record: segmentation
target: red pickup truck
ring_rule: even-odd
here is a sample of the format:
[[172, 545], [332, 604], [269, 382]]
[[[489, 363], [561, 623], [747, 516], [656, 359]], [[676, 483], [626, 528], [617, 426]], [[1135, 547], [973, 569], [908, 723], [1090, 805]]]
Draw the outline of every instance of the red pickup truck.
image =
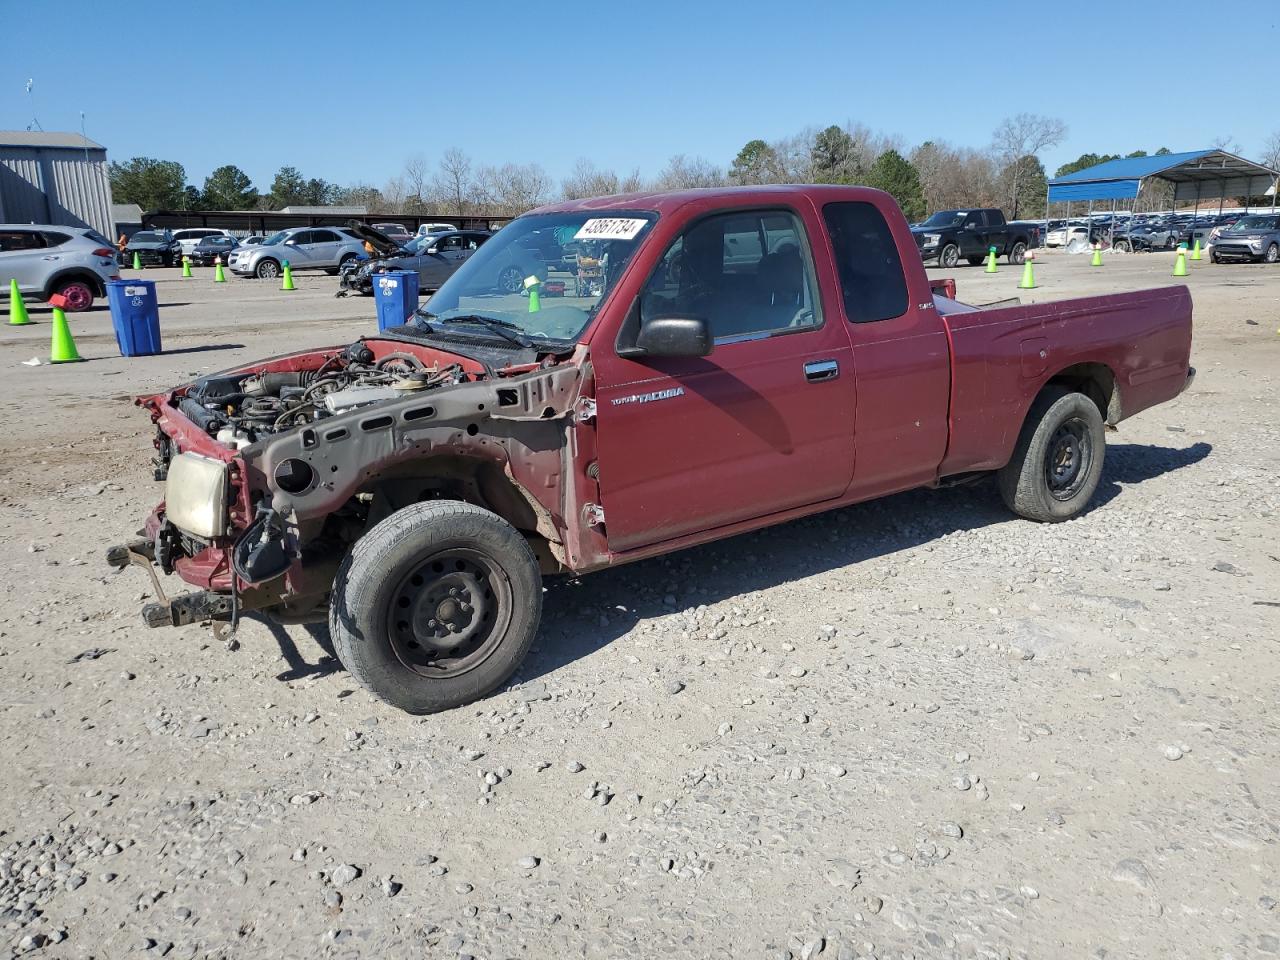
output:
[[[489, 693], [511, 675], [532, 644], [541, 614], [543, 575], [580, 574], [912, 488], [938, 486], [991, 474], [1010, 509], [1034, 521], [1066, 521], [1086, 508], [1100, 479], [1105, 427], [1179, 394], [1190, 383], [1191, 300], [1184, 286], [1041, 304], [973, 308], [932, 290], [908, 224], [888, 194], [849, 186], [778, 186], [629, 195], [554, 204], [517, 219], [491, 238], [406, 325], [357, 342], [268, 359], [139, 399], [157, 427], [156, 478], [165, 482], [164, 500], [147, 519], [143, 538], [110, 550], [108, 562], [150, 570], [159, 595], [142, 613], [151, 626], [212, 620], [221, 631], [249, 610], [287, 622], [328, 619], [338, 657], [361, 683], [391, 704], [419, 714], [457, 706]], [[529, 277], [522, 291], [494, 289], [490, 265], [532, 231], [553, 235], [590, 268]], [[199, 588], [169, 601], [161, 591], [156, 567]]]

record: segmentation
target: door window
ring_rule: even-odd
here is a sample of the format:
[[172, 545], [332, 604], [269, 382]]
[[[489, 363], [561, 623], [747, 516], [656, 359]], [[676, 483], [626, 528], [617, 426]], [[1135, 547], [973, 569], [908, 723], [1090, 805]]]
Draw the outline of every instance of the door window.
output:
[[705, 319], [716, 341], [739, 338], [755, 338], [819, 326], [821, 322], [812, 262], [799, 218], [786, 210], [712, 215], [695, 223], [670, 245], [649, 280], [641, 296], [641, 322], [660, 316], [695, 316]]
[[46, 246], [43, 237], [37, 231], [15, 230], [0, 231], [0, 251], [7, 252], [41, 249]]
[[464, 248], [463, 237], [459, 235], [452, 235], [441, 238], [436, 245], [437, 251], [442, 253], [447, 252], [455, 252]]
[[316, 231], [309, 230], [305, 230], [291, 236], [293, 243], [299, 246], [307, 245], [316, 242], [314, 238]]
[[839, 202], [824, 205], [823, 214], [832, 242], [847, 320], [857, 323], [879, 321], [900, 316], [907, 311], [908, 293], [901, 261], [887, 223], [875, 206], [865, 202]]
[[330, 230], [314, 230], [310, 232], [312, 238], [306, 242], [315, 243], [334, 243], [339, 242], [339, 238], [337, 234]]

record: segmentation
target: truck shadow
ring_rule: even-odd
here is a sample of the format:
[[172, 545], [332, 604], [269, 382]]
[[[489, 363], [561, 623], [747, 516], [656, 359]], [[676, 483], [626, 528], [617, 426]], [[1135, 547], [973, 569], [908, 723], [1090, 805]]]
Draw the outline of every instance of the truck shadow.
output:
[[[638, 623], [701, 605], [710, 605], [926, 544], [952, 533], [1019, 521], [1004, 507], [990, 481], [938, 491], [918, 490], [844, 508], [662, 557], [582, 577], [549, 582], [544, 598], [542, 627], [533, 652], [508, 686], [540, 679], [628, 634]], [[1203, 441], [1182, 449], [1136, 444], [1108, 444], [1103, 476], [1090, 510], [1102, 509], [1129, 487], [1205, 460], [1213, 448]], [[846, 607], [857, 594], [835, 593], [832, 600]]]

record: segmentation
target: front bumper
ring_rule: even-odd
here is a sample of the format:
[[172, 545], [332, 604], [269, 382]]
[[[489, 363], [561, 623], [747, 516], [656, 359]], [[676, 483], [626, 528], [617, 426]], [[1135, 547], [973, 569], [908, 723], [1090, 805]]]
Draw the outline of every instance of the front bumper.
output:
[[1262, 257], [1265, 249], [1261, 246], [1255, 250], [1248, 243], [1226, 242], [1220, 240], [1213, 245], [1213, 253], [1219, 257], [1230, 258], [1239, 258], [1254, 259]]
[[171, 599], [167, 597], [156, 570], [158, 541], [150, 539], [140, 539], [107, 549], [106, 558], [109, 565], [120, 570], [131, 565], [140, 567], [150, 578], [156, 600], [144, 605], [141, 611], [142, 618], [149, 627], [178, 626], [207, 621], [232, 621], [236, 614], [236, 599], [234, 593], [202, 590], [179, 595]]
[[127, 252], [127, 259], [130, 264], [135, 254], [142, 265], [163, 265], [170, 264], [181, 255], [174, 253], [169, 253], [156, 250], [132, 250]]

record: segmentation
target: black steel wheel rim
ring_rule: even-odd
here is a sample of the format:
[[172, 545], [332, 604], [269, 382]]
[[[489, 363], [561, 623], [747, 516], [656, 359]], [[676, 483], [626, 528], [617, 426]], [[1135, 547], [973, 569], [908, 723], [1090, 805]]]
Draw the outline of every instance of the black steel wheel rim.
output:
[[1079, 493], [1088, 478], [1093, 458], [1093, 438], [1084, 419], [1071, 418], [1058, 426], [1051, 437], [1046, 449], [1045, 462], [1045, 478], [1050, 495], [1061, 501], [1070, 500]]
[[443, 549], [421, 561], [401, 580], [389, 599], [386, 611], [388, 636], [395, 655], [406, 668], [426, 678], [441, 679], [462, 675], [483, 663], [496, 649], [510, 624], [513, 601], [512, 586], [499, 564], [489, 555], [472, 547]]

